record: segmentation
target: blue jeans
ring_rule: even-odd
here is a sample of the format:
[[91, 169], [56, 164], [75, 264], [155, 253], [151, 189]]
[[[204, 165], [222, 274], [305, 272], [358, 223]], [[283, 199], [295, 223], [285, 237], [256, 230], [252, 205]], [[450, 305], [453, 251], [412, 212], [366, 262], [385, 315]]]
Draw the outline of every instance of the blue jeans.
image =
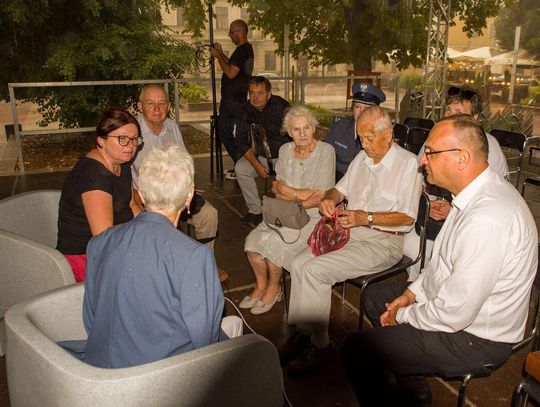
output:
[[236, 115], [241, 106], [241, 102], [238, 99], [230, 97], [222, 97], [219, 108], [218, 133], [222, 144], [235, 163], [238, 160], [234, 133], [234, 129], [236, 122]]

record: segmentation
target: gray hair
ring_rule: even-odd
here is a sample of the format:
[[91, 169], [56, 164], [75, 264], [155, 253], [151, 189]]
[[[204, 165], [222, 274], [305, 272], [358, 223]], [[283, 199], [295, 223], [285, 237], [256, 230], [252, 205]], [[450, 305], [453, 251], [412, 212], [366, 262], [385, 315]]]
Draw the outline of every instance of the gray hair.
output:
[[283, 119], [283, 124], [282, 129], [287, 132], [290, 130], [290, 122], [292, 118], [303, 117], [307, 119], [308, 125], [315, 127], [319, 124], [314, 114], [310, 109], [303, 105], [295, 105], [288, 110]]
[[390, 116], [387, 111], [379, 106], [371, 106], [361, 112], [358, 118], [358, 122], [366, 120], [373, 120], [373, 132], [380, 132], [392, 127], [392, 122]]
[[182, 151], [180, 147], [176, 146], [172, 146], [165, 148], [155, 148], [148, 153], [142, 161], [139, 171], [138, 186], [146, 208], [150, 210], [162, 210], [170, 213], [174, 213], [186, 205], [188, 198], [194, 187], [194, 167], [193, 160], [190, 154]]
[[144, 93], [149, 89], [159, 89], [163, 91], [166, 96], [167, 96], [167, 93], [165, 89], [162, 85], [156, 84], [148, 84], [150, 85], [145, 85], [141, 90], [139, 95], [139, 99], [138, 100], [142, 102], [143, 101]]

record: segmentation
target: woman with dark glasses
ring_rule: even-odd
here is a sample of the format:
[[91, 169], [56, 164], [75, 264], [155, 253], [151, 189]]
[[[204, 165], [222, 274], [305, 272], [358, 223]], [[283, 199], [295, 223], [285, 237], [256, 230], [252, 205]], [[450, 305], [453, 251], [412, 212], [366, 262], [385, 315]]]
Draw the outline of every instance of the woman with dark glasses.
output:
[[127, 222], [141, 211], [133, 199], [130, 163], [142, 141], [138, 122], [130, 113], [119, 109], [111, 109], [104, 112], [96, 128], [96, 147], [80, 159], [65, 179], [59, 206], [58, 235], [57, 249], [64, 254], [71, 266], [77, 283], [84, 280], [86, 269], [86, 248], [90, 239], [113, 225]]

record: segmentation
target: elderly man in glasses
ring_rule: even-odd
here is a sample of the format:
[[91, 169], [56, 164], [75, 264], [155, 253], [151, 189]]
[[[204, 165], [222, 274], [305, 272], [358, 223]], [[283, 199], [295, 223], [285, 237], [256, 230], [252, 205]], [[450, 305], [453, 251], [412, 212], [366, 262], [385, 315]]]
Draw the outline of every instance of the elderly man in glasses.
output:
[[[131, 166], [134, 188], [138, 190], [138, 178], [140, 164], [148, 153], [155, 147], [163, 147], [173, 145], [179, 146], [183, 151], [187, 152], [180, 130], [175, 121], [167, 117], [169, 109], [169, 101], [166, 93], [161, 85], [146, 85], [140, 92], [138, 108], [141, 113], [137, 118], [141, 128], [141, 133], [144, 143]], [[218, 222], [217, 210], [196, 192], [189, 208], [181, 220], [186, 220], [194, 226], [196, 238], [201, 242], [206, 244], [214, 254], [214, 242], [217, 234]], [[219, 268], [220, 278], [223, 282], [227, 278], [227, 273]]]
[[[426, 254], [426, 260], [429, 260], [433, 246], [433, 241], [441, 229], [450, 210], [451, 206], [452, 195], [447, 191], [437, 186], [432, 185], [426, 182], [426, 190], [434, 199], [430, 206], [430, 217], [427, 229]], [[444, 114], [445, 117], [462, 113], [471, 115], [474, 119], [478, 120], [482, 112], [482, 101], [479, 95], [475, 91], [468, 89], [463, 89], [453, 86], [448, 89], [448, 93], [445, 102], [446, 108]], [[488, 163], [495, 171], [500, 176], [507, 179], [509, 175], [507, 161], [497, 140], [487, 132], [486, 134], [488, 145]], [[406, 255], [415, 256], [417, 252], [419, 237], [418, 233], [413, 232], [406, 235], [405, 240], [405, 247], [404, 251]], [[414, 280], [420, 272], [420, 262], [409, 269], [409, 281]], [[423, 147], [418, 155], [421, 157], [423, 151]], [[419, 230], [419, 228], [416, 224], [414, 229]]]
[[365, 294], [366, 311], [374, 327], [346, 338], [342, 351], [342, 362], [361, 405], [399, 405], [430, 406], [432, 402], [426, 376], [443, 376], [454, 377], [465, 372], [489, 372], [503, 363], [511, 353], [512, 345], [523, 339], [528, 315], [530, 294], [538, 263], [538, 235], [534, 219], [526, 203], [514, 187], [496, 173], [488, 163], [488, 144], [484, 131], [471, 116], [460, 114], [441, 120], [430, 132], [420, 164], [425, 167], [428, 181], [450, 191], [454, 197], [452, 208], [442, 230], [436, 238], [432, 258], [423, 273], [412, 283], [378, 283], [370, 285]]

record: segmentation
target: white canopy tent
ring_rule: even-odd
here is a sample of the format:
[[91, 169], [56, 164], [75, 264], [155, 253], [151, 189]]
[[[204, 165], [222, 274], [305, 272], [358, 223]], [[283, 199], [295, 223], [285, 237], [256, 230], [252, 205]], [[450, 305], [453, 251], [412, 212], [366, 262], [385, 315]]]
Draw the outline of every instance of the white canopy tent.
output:
[[[513, 65], [514, 51], [509, 52], [505, 53], [486, 59], [485, 62], [486, 65]], [[540, 62], [530, 58], [524, 50], [520, 50], [518, 56], [517, 65], [534, 66], [540, 66]]]
[[454, 59], [459, 60], [480, 61], [484, 61], [489, 58], [491, 58], [491, 54], [490, 47], [484, 46], [486, 47], [482, 47], [462, 52], [455, 56]]

